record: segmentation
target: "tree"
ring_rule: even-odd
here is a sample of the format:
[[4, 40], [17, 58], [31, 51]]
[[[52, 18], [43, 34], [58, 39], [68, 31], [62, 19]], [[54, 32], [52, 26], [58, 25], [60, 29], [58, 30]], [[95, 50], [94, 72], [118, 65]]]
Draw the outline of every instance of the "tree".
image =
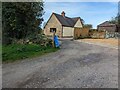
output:
[[44, 28], [47, 22], [44, 22], [43, 24], [43, 28]]
[[112, 18], [109, 22], [112, 24], [116, 24], [117, 22], [117, 17], [112, 17]]
[[118, 15], [117, 13], [116, 17], [112, 17], [112, 19], [110, 21], [111, 23], [116, 24], [120, 24], [120, 0], [118, 3]]
[[119, 13], [117, 19], [118, 17], [118, 23], [120, 26], [120, 15]]
[[83, 25], [85, 22], [82, 18], [81, 21]]
[[92, 24], [84, 24], [83, 27], [88, 28], [92, 29], [90, 28], [92, 28]]
[[2, 5], [2, 20], [3, 26], [2, 24], [3, 37], [3, 41], [6, 42], [8, 42], [5, 40], [12, 39], [10, 40], [15, 39], [23, 39], [29, 37], [30, 35], [34, 35], [37, 34], [37, 33], [40, 28], [40, 24], [42, 24], [43, 19], [42, 17], [44, 13], [44, 3], [42, 2], [3, 2]]
[[120, 14], [119, 11], [116, 17], [112, 17], [112, 19], [108, 21], [111, 23], [114, 24], [120, 24]]

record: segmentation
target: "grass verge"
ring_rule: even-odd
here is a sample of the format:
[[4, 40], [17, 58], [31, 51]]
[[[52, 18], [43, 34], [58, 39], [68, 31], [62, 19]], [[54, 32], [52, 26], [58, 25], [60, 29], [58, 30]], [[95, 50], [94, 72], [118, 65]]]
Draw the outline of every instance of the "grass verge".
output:
[[11, 44], [13, 45], [2, 46], [2, 61], [5, 62], [11, 62], [22, 59], [29, 58], [30, 58], [43, 55], [47, 53], [54, 52], [58, 50], [58, 48], [47, 47], [34, 44], [28, 44], [24, 45], [20, 44]]

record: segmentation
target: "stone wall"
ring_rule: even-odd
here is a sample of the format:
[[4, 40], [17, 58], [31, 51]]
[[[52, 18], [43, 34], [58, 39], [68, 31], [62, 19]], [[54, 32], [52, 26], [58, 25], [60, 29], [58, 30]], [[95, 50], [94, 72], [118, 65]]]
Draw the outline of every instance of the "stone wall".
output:
[[91, 38], [95, 38], [102, 39], [106, 37], [106, 32], [104, 31], [91, 31], [93, 32], [89, 32], [89, 34]]
[[120, 38], [120, 33], [116, 32], [106, 32], [106, 38]]

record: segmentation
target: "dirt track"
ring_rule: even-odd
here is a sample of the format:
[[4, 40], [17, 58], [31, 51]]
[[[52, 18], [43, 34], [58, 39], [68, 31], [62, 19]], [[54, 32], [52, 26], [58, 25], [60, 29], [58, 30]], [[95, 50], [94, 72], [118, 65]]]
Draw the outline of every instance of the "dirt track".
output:
[[6, 64], [3, 65], [3, 88], [15, 88], [13, 87], [20, 88], [82, 88], [86, 87], [89, 88], [118, 88], [118, 50], [113, 48], [108, 48], [97, 45], [93, 45], [75, 41], [67, 40], [63, 40], [62, 42], [62, 46], [60, 50], [54, 53], [53, 53], [40, 57], [29, 60], [25, 60], [12, 63]]
[[109, 38], [111, 39], [81, 39], [76, 41], [79, 41], [91, 43], [104, 45], [108, 47], [114, 47], [118, 48], [120, 41], [119, 39]]

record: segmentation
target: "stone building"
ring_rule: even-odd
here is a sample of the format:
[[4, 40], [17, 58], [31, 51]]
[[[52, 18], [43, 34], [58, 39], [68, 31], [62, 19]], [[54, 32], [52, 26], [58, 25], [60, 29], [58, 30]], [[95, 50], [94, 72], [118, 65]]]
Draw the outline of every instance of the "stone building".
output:
[[106, 21], [102, 23], [97, 26], [98, 32], [100, 30], [104, 30], [108, 32], [116, 32], [117, 30], [117, 25], [116, 24], [112, 24], [108, 21]]
[[61, 14], [60, 16], [60, 14], [52, 13], [52, 14], [48, 20], [45, 26], [44, 27], [44, 34], [48, 36], [51, 36], [54, 30], [56, 33], [57, 36], [58, 34], [58, 37], [62, 37], [60, 38], [65, 37], [74, 37], [74, 30], [75, 26], [77, 28], [82, 28], [83, 27], [82, 20], [80, 17], [71, 18], [66, 16], [64, 10]]
[[106, 38], [112, 38], [117, 36], [119, 29], [117, 24], [113, 24], [108, 21], [106, 21], [102, 23], [97, 26], [98, 31], [102, 30], [106, 32]]

